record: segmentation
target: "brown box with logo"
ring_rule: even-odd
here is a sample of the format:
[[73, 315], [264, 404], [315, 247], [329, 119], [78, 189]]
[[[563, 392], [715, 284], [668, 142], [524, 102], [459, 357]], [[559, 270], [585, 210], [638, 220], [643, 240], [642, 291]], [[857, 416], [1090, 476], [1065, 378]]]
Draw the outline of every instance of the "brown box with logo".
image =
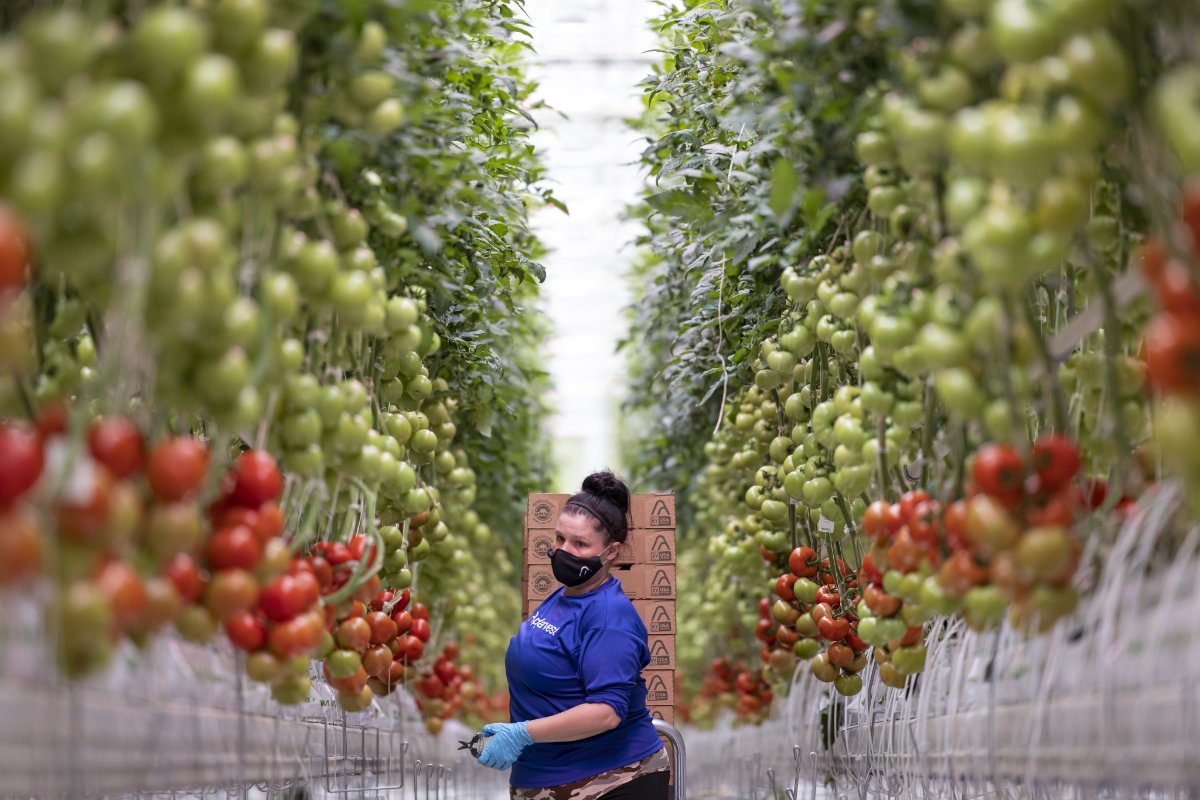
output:
[[675, 600], [675, 566], [670, 564], [663, 565], [649, 564], [635, 564], [628, 567], [618, 567], [611, 573], [621, 581], [623, 590], [628, 597], [633, 600], [660, 599]]
[[528, 504], [525, 525], [526, 529], [548, 529], [552, 530], [556, 527], [558, 517], [566, 501], [571, 497], [567, 494], [535, 493], [528, 496]]
[[661, 720], [669, 724], [674, 724], [674, 709], [673, 705], [658, 705], [646, 704], [650, 712], [652, 719], [656, 719]]
[[660, 635], [650, 634], [648, 638], [650, 657], [648, 669], [667, 670], [674, 670], [676, 666], [676, 660], [675, 637], [670, 635]]
[[676, 635], [676, 613], [674, 600], [634, 600], [633, 604], [646, 627], [649, 635]]
[[654, 494], [636, 494], [632, 496], [630, 512], [632, 527], [636, 529], [660, 529], [667, 528], [672, 529], [676, 528], [675, 505], [674, 493], [656, 493]]
[[657, 705], [674, 706], [674, 670], [654, 670], [648, 669], [641, 672], [646, 684], [646, 702], [648, 706]]
[[[675, 517], [675, 499], [673, 493], [641, 493], [632, 495], [628, 523], [629, 529], [672, 529], [676, 528]], [[570, 494], [534, 493], [528, 496], [528, 503], [525, 525], [526, 529], [553, 529], [557, 526], [558, 517]]]

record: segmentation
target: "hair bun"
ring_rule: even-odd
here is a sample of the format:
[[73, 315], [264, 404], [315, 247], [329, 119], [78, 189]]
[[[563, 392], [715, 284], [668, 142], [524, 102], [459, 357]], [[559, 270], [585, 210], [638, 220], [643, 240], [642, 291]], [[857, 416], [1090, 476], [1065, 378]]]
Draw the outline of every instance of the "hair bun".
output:
[[618, 478], [609, 470], [604, 470], [590, 475], [583, 481], [582, 490], [588, 493], [606, 500], [613, 504], [623, 513], [627, 513], [630, 506], [630, 492], [625, 483]]

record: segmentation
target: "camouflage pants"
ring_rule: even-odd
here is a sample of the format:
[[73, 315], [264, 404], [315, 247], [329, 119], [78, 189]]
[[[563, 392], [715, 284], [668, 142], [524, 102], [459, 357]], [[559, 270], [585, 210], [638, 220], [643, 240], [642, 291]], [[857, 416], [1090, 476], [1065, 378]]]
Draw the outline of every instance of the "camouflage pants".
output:
[[669, 770], [670, 765], [666, 750], [663, 748], [646, 758], [628, 765], [577, 781], [557, 786], [540, 788], [524, 788], [510, 787], [510, 800], [597, 800], [607, 793], [640, 777], [657, 772]]

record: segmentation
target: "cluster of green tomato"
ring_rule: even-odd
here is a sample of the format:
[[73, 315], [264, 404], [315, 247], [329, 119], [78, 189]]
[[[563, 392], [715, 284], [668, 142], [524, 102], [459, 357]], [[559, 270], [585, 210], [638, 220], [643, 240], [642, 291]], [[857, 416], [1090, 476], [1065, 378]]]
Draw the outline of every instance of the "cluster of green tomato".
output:
[[[396, 39], [412, 16], [385, 3], [361, 3], [336, 13], [309, 1], [214, 0], [195, 4], [145, 3], [122, 15], [75, 4], [30, 12], [0, 38], [0, 192], [28, 229], [34, 250], [33, 287], [13, 300], [0, 331], [0, 415], [22, 416], [60, 400], [85, 414], [129, 413], [146, 427], [201, 430], [210, 441], [239, 437], [275, 454], [287, 475], [289, 520], [358, 519], [364, 491], [371, 496], [385, 551], [380, 574], [386, 587], [401, 589], [415, 582], [413, 564], [446, 549], [426, 583], [450, 593], [457, 581], [435, 573], [510, 575], [507, 560], [470, 555], [493, 536], [474, 511], [476, 475], [464, 450], [454, 448], [458, 402], [446, 380], [430, 373], [436, 358], [447, 360], [423, 289], [405, 280], [403, 267], [379, 256], [408, 232], [408, 222], [386, 200], [395, 182], [391, 137], [405, 125], [404, 45]], [[485, 604], [466, 620], [472, 628], [494, 629], [498, 611]], [[346, 140], [354, 140], [356, 170], [347, 174], [343, 152]], [[320, 537], [337, 538], [349, 527], [318, 524]], [[504, 645], [490, 640], [485, 663]], [[459, 591], [458, 606], [469, 608], [471, 595]]]

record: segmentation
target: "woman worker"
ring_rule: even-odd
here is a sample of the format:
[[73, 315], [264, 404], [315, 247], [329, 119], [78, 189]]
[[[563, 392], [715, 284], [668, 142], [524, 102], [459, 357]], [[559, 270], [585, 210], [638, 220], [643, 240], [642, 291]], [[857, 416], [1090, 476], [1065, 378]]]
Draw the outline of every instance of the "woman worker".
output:
[[551, 563], [555, 578], [563, 584], [524, 622], [510, 642], [506, 657], [511, 723], [485, 725], [481, 764], [500, 770], [512, 767], [510, 797], [516, 800], [667, 800], [669, 760], [645, 704], [646, 688], [641, 672], [649, 662], [647, 630], [609, 569], [627, 536], [628, 488], [608, 470], [590, 475], [565, 505], [559, 517]]

